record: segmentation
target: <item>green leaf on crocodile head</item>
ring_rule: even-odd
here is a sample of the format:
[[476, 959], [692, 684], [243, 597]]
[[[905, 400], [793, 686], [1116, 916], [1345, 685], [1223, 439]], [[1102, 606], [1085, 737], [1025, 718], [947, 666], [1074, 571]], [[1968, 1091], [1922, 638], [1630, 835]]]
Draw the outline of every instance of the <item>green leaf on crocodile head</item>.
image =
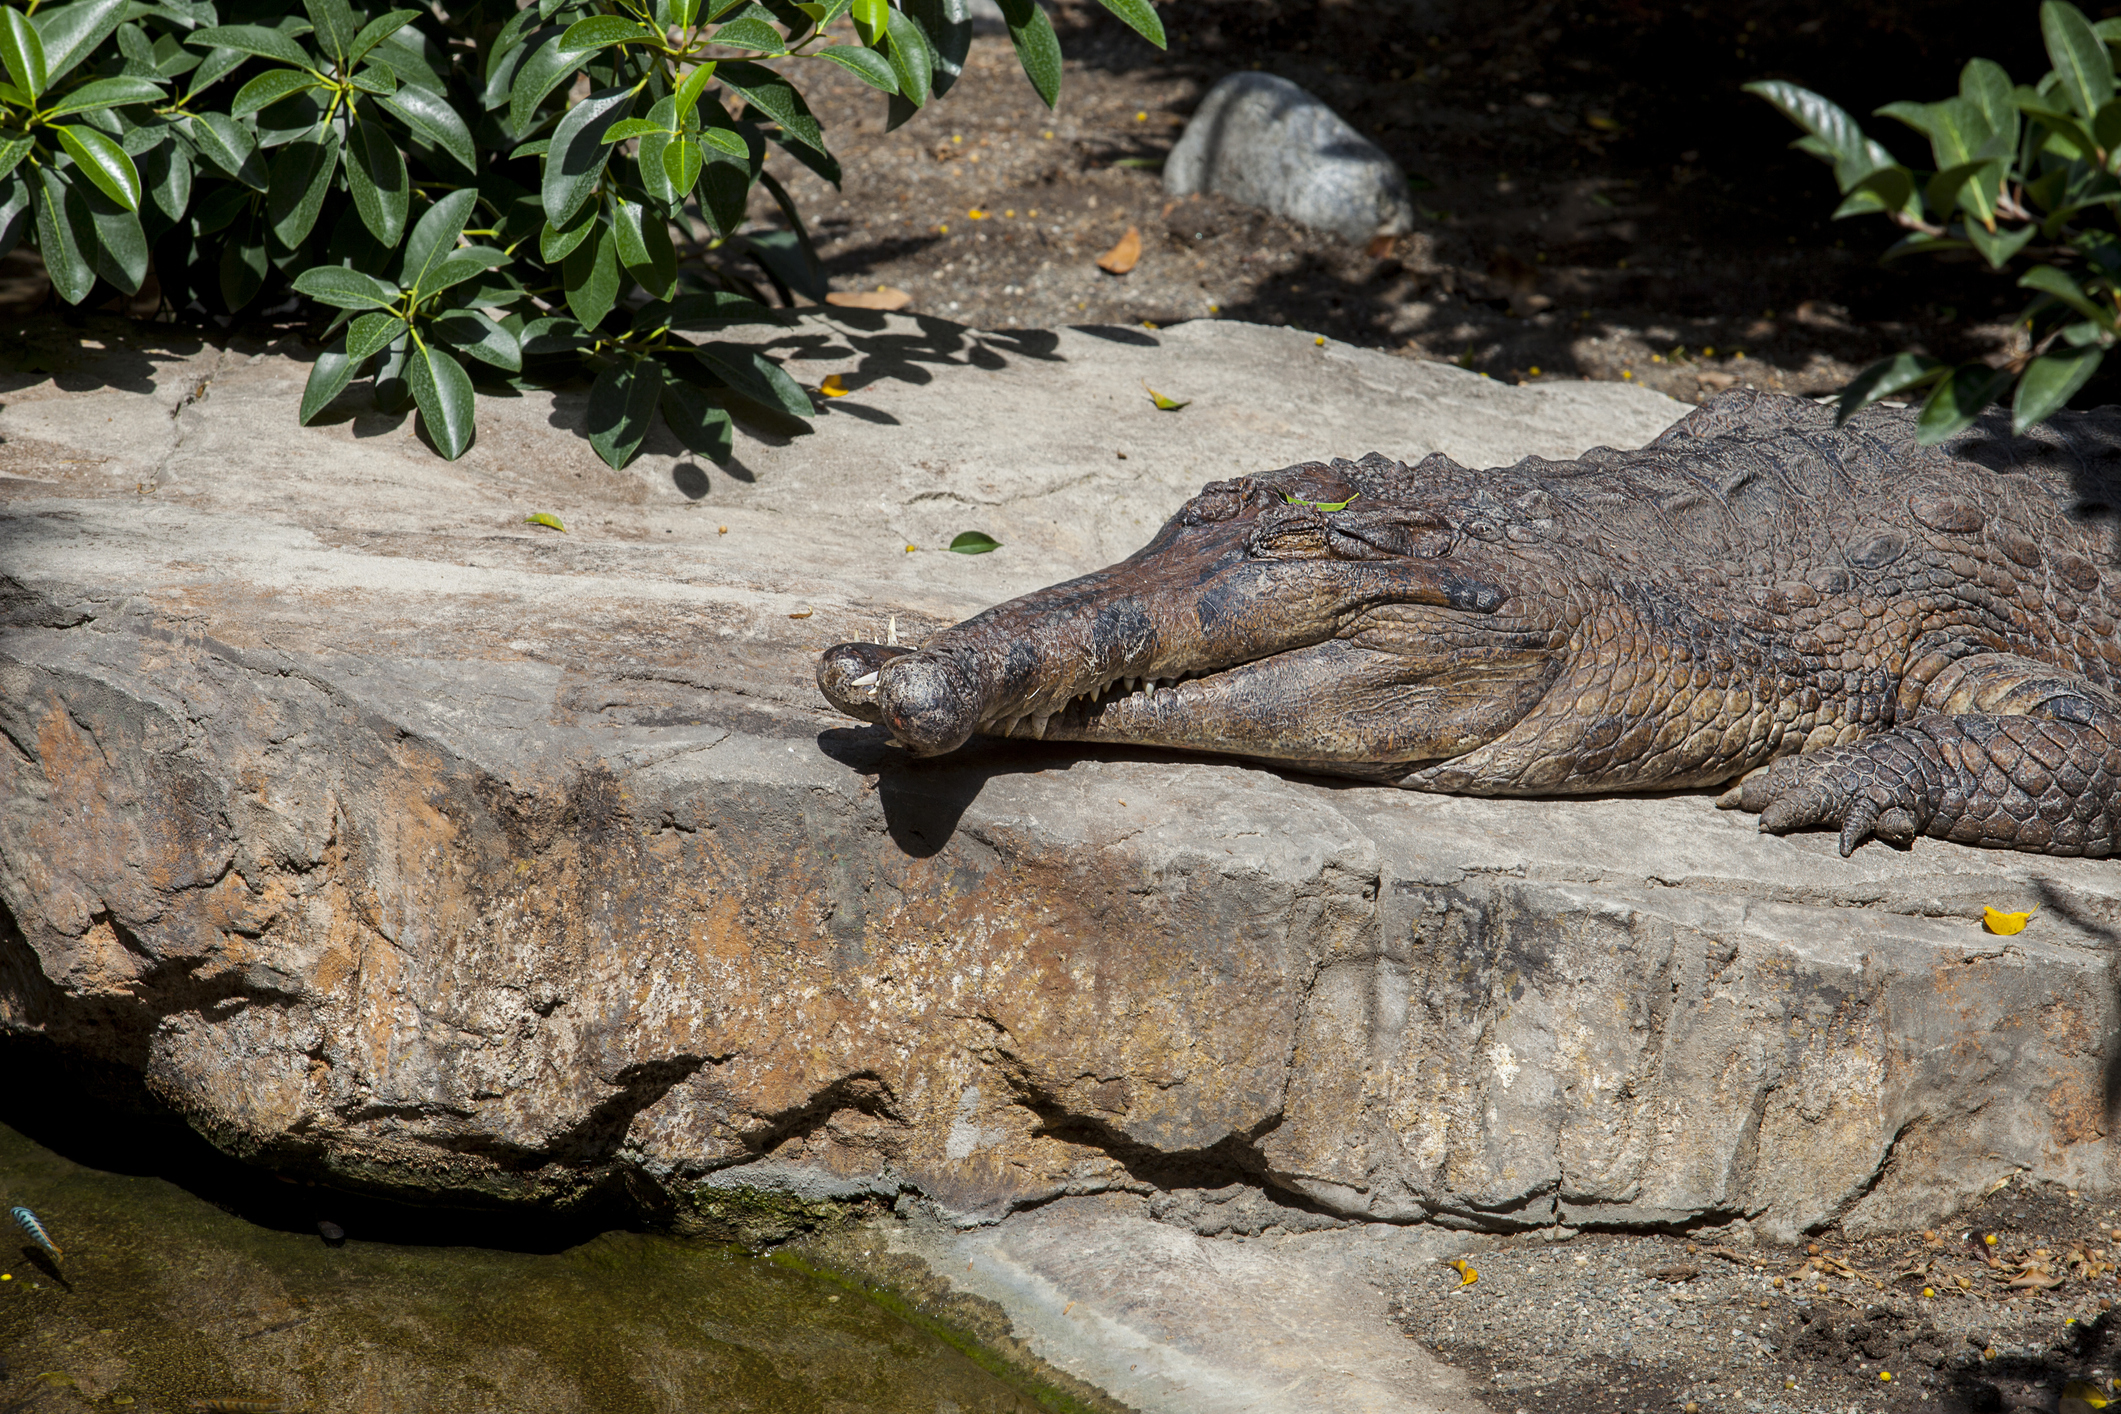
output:
[[1358, 492], [1345, 500], [1335, 503], [1309, 501], [1284, 492], [1284, 503], [1308, 506], [1320, 511], [1331, 512], [1343, 510], [1362, 494]]

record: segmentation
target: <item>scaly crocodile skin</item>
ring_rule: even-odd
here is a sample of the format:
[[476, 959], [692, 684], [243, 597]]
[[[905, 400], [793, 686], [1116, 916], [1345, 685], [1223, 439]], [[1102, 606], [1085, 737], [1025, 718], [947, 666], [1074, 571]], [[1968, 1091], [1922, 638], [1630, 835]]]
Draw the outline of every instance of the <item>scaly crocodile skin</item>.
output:
[[822, 656], [818, 680], [828, 699], [924, 755], [955, 749], [974, 733], [1215, 751], [1423, 790], [1492, 795], [1603, 793], [1740, 783], [1720, 803], [1760, 813], [1763, 830], [1838, 826], [1844, 854], [1874, 835], [1901, 844], [1923, 833], [1981, 846], [2106, 857], [2121, 844], [2121, 408], [2066, 414], [2016, 440], [2000, 413], [1936, 449], [1917, 445], [1910, 411], [1874, 408], [1836, 430], [1830, 411], [1806, 400], [1735, 391], [1696, 411], [1643, 449], [1475, 472], [1434, 454], [1411, 468], [1374, 454], [1211, 484], [1128, 561], [987, 610], [918, 648], [843, 643]]

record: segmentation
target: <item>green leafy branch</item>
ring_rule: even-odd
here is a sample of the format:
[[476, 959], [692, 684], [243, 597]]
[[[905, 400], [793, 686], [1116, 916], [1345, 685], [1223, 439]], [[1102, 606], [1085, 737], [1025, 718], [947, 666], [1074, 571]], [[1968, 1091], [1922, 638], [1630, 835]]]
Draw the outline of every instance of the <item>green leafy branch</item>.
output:
[[1958, 95], [1933, 103], [1896, 102], [1876, 110], [1925, 136], [1937, 167], [1928, 171], [1901, 165], [1846, 112], [1819, 94], [1782, 80], [1747, 84], [1807, 133], [1793, 145], [1832, 165], [1843, 198], [1834, 218], [1879, 214], [1909, 232], [1887, 254], [1971, 252], [1998, 271], [2021, 259], [2034, 262], [2017, 281], [2033, 295], [2019, 320], [2029, 333], [2028, 346], [2000, 368], [1973, 361], [1953, 366], [1913, 351], [1897, 354], [1863, 370], [1839, 396], [1841, 420], [1879, 399], [1921, 395], [1918, 431], [1923, 443], [1937, 443], [1966, 428], [1990, 405], [2009, 396], [2014, 430], [2021, 433], [2068, 404], [2121, 338], [2121, 248], [2113, 213], [2121, 199], [2121, 113], [2111, 49], [2121, 43], [2121, 19], [2092, 22], [2065, 0], [2045, 0], [2039, 15], [2052, 69], [2036, 85], [2014, 85], [2002, 66], [1981, 58], [1964, 66]]
[[[0, 7], [0, 256], [26, 239], [39, 249], [58, 298], [73, 305], [142, 292], [152, 268], [165, 309], [180, 318], [225, 319], [262, 307], [312, 313], [324, 343], [301, 399], [300, 419], [312, 421], [364, 375], [385, 413], [415, 408], [433, 446], [453, 459], [474, 443], [478, 385], [521, 386], [590, 377], [589, 442], [615, 467], [635, 456], [657, 418], [695, 452], [726, 457], [735, 417], [804, 432], [815, 408], [774, 359], [725, 336], [827, 293], [814, 243], [788, 191], [765, 166], [775, 148], [837, 185], [840, 170], [793, 78], [811, 60], [837, 65], [884, 95], [893, 128], [950, 90], [970, 50], [965, 0], [458, 0], [369, 14], [345, 0], [304, 0], [298, 10], [246, 0], [34, 0]], [[1044, 102], [1058, 99], [1059, 42], [1036, 0], [1001, 0], [1017, 56]], [[1160, 48], [1165, 35], [1149, 0], [1103, 0], [1107, 8]], [[753, 187], [767, 191], [784, 227], [746, 224]]]

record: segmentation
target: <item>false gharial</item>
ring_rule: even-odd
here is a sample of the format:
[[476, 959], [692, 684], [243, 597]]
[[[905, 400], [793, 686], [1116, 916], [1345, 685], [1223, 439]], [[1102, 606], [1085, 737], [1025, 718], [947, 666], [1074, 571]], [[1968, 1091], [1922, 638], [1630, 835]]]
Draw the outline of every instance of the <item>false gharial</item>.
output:
[[1913, 411], [1876, 406], [1837, 426], [1832, 410], [1805, 399], [1736, 390], [1691, 413], [1646, 447], [1476, 472], [1435, 454], [1410, 467], [1374, 453], [1211, 483], [1128, 560], [989, 609], [917, 647], [842, 643], [821, 656], [817, 681], [829, 701], [923, 756], [953, 751], [975, 734], [1214, 752], [1423, 791], [1518, 797], [1730, 786], [1719, 804], [1756, 813], [1765, 832], [1838, 827], [1844, 856], [1872, 837], [1905, 846], [1923, 834], [1977, 846], [2104, 858], [2121, 846], [2121, 408], [2065, 413], [2019, 437], [1999, 412], [1936, 447], [1919, 445]]

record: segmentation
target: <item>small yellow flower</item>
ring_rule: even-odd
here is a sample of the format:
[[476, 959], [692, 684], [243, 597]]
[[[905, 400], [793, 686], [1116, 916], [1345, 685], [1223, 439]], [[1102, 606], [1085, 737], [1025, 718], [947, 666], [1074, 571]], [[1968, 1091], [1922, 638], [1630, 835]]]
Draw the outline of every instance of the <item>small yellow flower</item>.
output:
[[1922, 1292], [1923, 1298], [1934, 1298], [1935, 1294], [1934, 1289], [1925, 1286]]
[[1702, 357], [1707, 358], [1711, 358], [1715, 357], [1715, 350], [1711, 347], [1704, 347], [1702, 351]]
[[986, 219], [988, 213], [984, 210], [975, 207], [967, 210], [967, 216], [969, 219], [976, 220]]
[[1632, 380], [1634, 375], [1631, 370], [1624, 369], [1620, 375], [1623, 380]]
[[1541, 376], [1542, 370], [1537, 366], [1533, 366], [1528, 370], [1530, 375], [1534, 377]]
[[950, 232], [948, 224], [938, 224], [937, 229], [938, 233], [946, 235]]
[[1892, 1374], [1888, 1371], [1880, 1371], [1879, 1376], [1880, 1381], [1889, 1382], [1893, 1379]]
[[1009, 218], [1013, 219], [1016, 215], [1015, 209], [1006, 209], [1003, 214], [1005, 218]]
[[1325, 337], [1321, 335], [1314, 338], [1314, 344], [1321, 347], [1325, 345], [1326, 341]]
[[961, 134], [953, 134], [950, 141], [954, 144], [961, 144], [963, 139]]
[[914, 544], [907, 544], [904, 548], [905, 553], [911, 554], [916, 552], [917, 548]]
[[1137, 112], [1136, 119], [1137, 122], [1146, 122], [1148, 115], [1145, 110]]
[[1055, 135], [1053, 130], [1045, 130], [1040, 133], [1043, 140], [1049, 140], [1053, 139]]

